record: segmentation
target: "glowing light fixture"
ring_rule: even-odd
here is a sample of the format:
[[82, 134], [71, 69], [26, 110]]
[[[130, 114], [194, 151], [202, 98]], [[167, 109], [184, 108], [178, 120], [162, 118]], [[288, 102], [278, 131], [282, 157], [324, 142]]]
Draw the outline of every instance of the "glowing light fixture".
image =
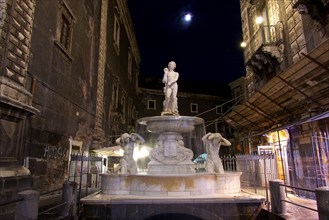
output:
[[263, 23], [263, 17], [262, 16], [258, 16], [255, 21], [256, 21], [256, 24], [260, 24]]
[[136, 162], [139, 159], [144, 158], [149, 156], [149, 153], [151, 149], [149, 147], [145, 146], [141, 146], [140, 148], [135, 148], [134, 151], [133, 157]]
[[244, 42], [241, 42], [240, 46], [243, 48], [247, 47], [246, 46], [246, 42], [242, 41]]

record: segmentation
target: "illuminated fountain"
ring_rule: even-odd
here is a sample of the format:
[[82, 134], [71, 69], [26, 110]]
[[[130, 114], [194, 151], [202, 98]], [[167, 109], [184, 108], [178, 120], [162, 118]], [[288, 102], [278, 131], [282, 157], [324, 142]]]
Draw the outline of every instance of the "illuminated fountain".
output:
[[[102, 175], [102, 193], [110, 195], [141, 195], [154, 197], [161, 196], [165, 196], [170, 197], [179, 195], [190, 196], [210, 195], [215, 193], [228, 194], [240, 192], [240, 172], [221, 173], [212, 171], [213, 172], [196, 172], [196, 165], [191, 161], [194, 157], [194, 152], [198, 155], [206, 152], [202, 140], [205, 135], [204, 122], [203, 118], [183, 116], [157, 116], [153, 117], [142, 118], [138, 120], [138, 132], [145, 142], [146, 145], [153, 146], [149, 156], [150, 160], [147, 165], [147, 172], [127, 172], [128, 168], [121, 167], [121, 173], [110, 173]], [[126, 140], [124, 148], [134, 142], [130, 140]], [[146, 168], [137, 168], [144, 171]], [[128, 133], [122, 136], [128, 137]], [[220, 161], [218, 154], [217, 150], [217, 156]]]
[[[107, 205], [106, 213], [111, 213], [109, 217], [116, 219], [145, 219], [149, 217], [171, 213], [178, 213], [206, 219], [234, 219], [244, 215], [249, 217], [255, 214], [264, 199], [241, 193], [240, 178], [241, 172], [224, 172], [218, 153], [221, 145], [230, 146], [229, 142], [218, 133], [206, 133], [204, 122], [203, 118], [187, 116], [180, 116], [175, 112], [166, 112], [161, 116], [147, 117], [137, 120], [136, 133], [121, 135], [116, 142], [121, 145], [125, 152], [120, 164], [120, 169], [118, 173], [107, 173], [102, 175], [101, 193], [87, 197], [81, 200], [85, 207], [91, 206], [95, 209], [100, 205]], [[142, 147], [150, 149], [147, 163], [133, 160], [133, 151]], [[205, 168], [202, 172], [196, 169], [196, 165], [192, 162], [194, 158], [204, 153], [208, 155]]]

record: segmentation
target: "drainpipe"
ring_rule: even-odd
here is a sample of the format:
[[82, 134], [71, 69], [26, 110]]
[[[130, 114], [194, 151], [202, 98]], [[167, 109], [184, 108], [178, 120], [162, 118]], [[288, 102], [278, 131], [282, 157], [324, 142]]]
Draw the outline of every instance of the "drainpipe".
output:
[[283, 178], [285, 185], [286, 183], [286, 179], [284, 166], [283, 162], [282, 149], [280, 139], [279, 131], [277, 131], [279, 146], [281, 161], [282, 170], [283, 174]]
[[[313, 122], [312, 121], [308, 123], [308, 125], [310, 132], [309, 132], [311, 144], [312, 146], [312, 154], [314, 163], [316, 182], [316, 186], [319, 187], [318, 176], [317, 171], [316, 173], [317, 169], [317, 164], [316, 160], [315, 147], [313, 138], [314, 132]], [[311, 112], [310, 115], [311, 117]]]
[[288, 129], [289, 138], [289, 142], [291, 154], [290, 155], [292, 163], [293, 169], [294, 169], [292, 173], [293, 173], [294, 178], [293, 179], [293, 184], [291, 185], [296, 186], [297, 186], [297, 182], [296, 169], [296, 165], [294, 159], [295, 158], [294, 153], [292, 138], [290, 137], [292, 137], [290, 129]]

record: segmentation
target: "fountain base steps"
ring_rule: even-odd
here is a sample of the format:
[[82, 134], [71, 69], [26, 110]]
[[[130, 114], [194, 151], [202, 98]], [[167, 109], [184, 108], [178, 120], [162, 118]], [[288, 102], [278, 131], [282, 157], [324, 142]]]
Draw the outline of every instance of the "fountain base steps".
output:
[[175, 195], [160, 197], [148, 196], [126, 195], [112, 195], [99, 193], [85, 197], [80, 201], [83, 205], [83, 219], [131, 219], [135, 220], [154, 219], [168, 219], [165, 217], [169, 214], [176, 216], [184, 216], [184, 219], [207, 219], [211, 220], [222, 219], [228, 220], [249, 219], [255, 219], [255, 218], [261, 210], [265, 198], [257, 195], [240, 192], [241, 193], [227, 194], [220, 194], [216, 193], [208, 196], [173, 196]]

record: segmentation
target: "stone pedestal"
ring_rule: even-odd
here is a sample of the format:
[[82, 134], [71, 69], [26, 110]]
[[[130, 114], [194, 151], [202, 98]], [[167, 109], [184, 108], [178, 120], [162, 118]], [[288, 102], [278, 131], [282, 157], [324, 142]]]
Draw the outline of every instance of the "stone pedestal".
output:
[[23, 200], [19, 202], [16, 205], [16, 214], [15, 219], [19, 220], [32, 219], [38, 219], [39, 198], [39, 192], [32, 190], [25, 190], [27, 191], [20, 192], [18, 195], [19, 198]]
[[133, 195], [155, 197], [189, 196], [208, 196], [214, 194], [229, 194], [240, 193], [240, 180], [241, 172], [228, 172], [223, 174], [213, 173], [204, 173], [168, 175], [159, 175], [141, 174], [135, 175], [113, 174], [103, 174], [101, 186], [102, 190], [102, 194], [115, 195]]
[[281, 185], [285, 183], [281, 180], [277, 179], [275, 180], [271, 180], [269, 181], [271, 197], [272, 213], [277, 214], [282, 214], [280, 215], [286, 214], [286, 203], [282, 200], [285, 200], [285, 194], [284, 187]]
[[329, 186], [323, 186], [325, 187], [320, 187], [315, 189], [316, 195], [317, 206], [318, 212], [319, 220], [323, 220], [328, 219], [329, 213]]
[[240, 191], [240, 172], [233, 172], [221, 174], [210, 173], [182, 175], [134, 175], [102, 174], [102, 190], [100, 194], [96, 194], [85, 197], [80, 200], [84, 207], [82, 216], [85, 218], [114, 219], [135, 219], [137, 220], [148, 219], [162, 215], [164, 220], [167, 214], [176, 214], [182, 218], [182, 215], [190, 217], [194, 219], [223, 219], [227, 220], [236, 219], [254, 219], [257, 215], [265, 199], [261, 196], [244, 193]]

